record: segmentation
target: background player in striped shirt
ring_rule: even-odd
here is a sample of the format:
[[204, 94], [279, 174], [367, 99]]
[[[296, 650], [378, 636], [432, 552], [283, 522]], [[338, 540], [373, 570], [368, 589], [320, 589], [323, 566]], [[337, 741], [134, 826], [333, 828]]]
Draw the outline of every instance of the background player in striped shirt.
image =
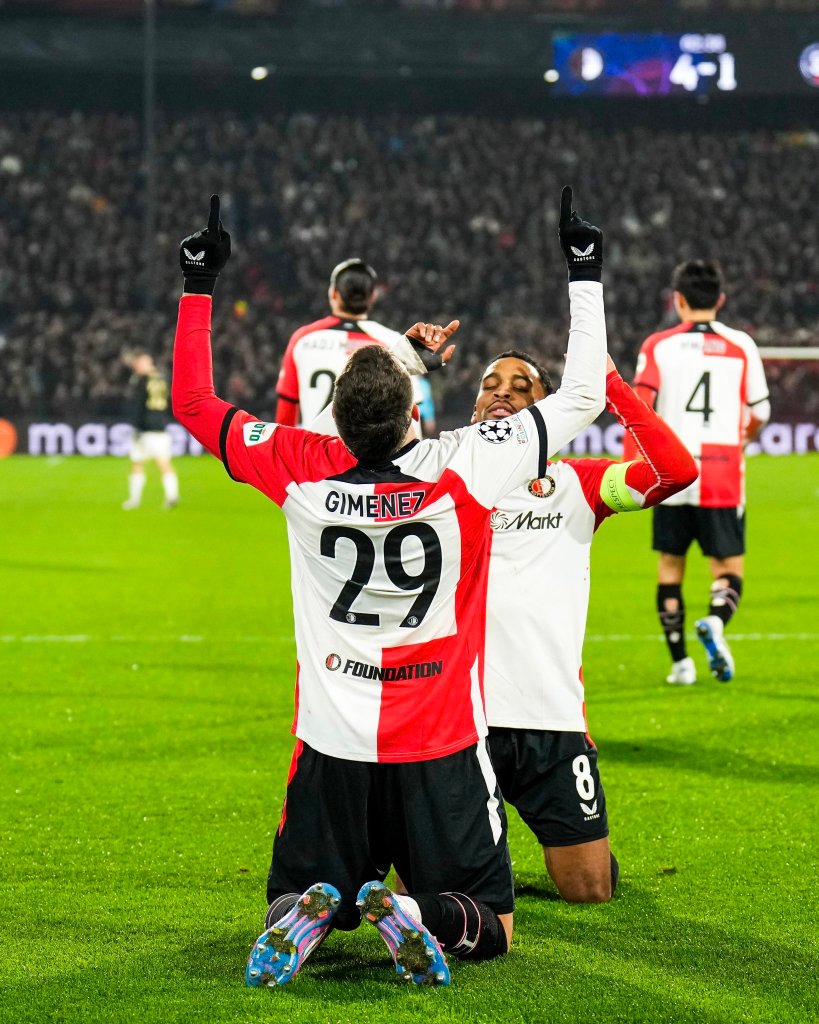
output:
[[[763, 365], [755, 344], [747, 333], [729, 328], [715, 319], [725, 300], [723, 274], [715, 261], [690, 260], [677, 266], [672, 277], [673, 301], [681, 323], [677, 327], [650, 335], [640, 348], [634, 385], [636, 390], [675, 431], [699, 464], [699, 479], [654, 510], [653, 547], [659, 554], [657, 608], [673, 663], [667, 682], [690, 685], [696, 681], [695, 664], [687, 654], [685, 635], [685, 609], [682, 590], [688, 548], [695, 539], [708, 559], [712, 578], [708, 614], [696, 622], [697, 635], [707, 651], [711, 673], [724, 683], [734, 676], [734, 662], [723, 632], [736, 610], [743, 591], [745, 532], [744, 444], [754, 438], [771, 413]], [[638, 453], [627, 439], [625, 459]]]
[[[505, 953], [511, 940], [513, 892], [502, 801], [487, 751], [482, 672], [491, 510], [504, 492], [545, 472], [546, 460], [600, 413], [604, 401], [605, 349], [602, 291], [602, 232], [571, 211], [571, 189], [563, 190], [559, 233], [569, 269], [571, 322], [566, 370], [560, 390], [515, 415], [452, 432], [440, 441], [412, 439], [410, 376], [389, 352], [371, 344], [354, 353], [336, 384], [333, 409], [340, 439], [262, 422], [215, 397], [210, 349], [211, 298], [216, 278], [230, 255], [230, 242], [219, 221], [219, 201], [213, 196], [208, 228], [184, 240], [180, 255], [185, 281], [175, 344], [173, 393], [176, 416], [237, 480], [252, 484], [281, 506], [288, 522], [298, 665], [295, 728], [297, 741], [268, 881], [268, 928], [254, 946], [246, 974], [250, 985], [288, 982], [331, 926], [356, 927], [360, 913], [375, 925], [392, 952], [399, 975], [422, 985], [449, 981], [440, 942], [457, 955], [480, 960]], [[381, 881], [393, 863], [414, 895], [395, 898]]]
[[413, 384], [416, 403], [420, 403], [422, 396], [418, 383], [420, 376], [426, 373], [426, 366], [407, 345], [404, 336], [369, 318], [376, 299], [377, 276], [373, 268], [359, 258], [351, 258], [340, 263], [332, 270], [328, 293], [331, 315], [301, 327], [291, 336], [284, 355], [276, 389], [278, 398], [275, 421], [284, 425], [309, 427], [331, 402], [335, 382], [352, 353], [365, 345], [380, 344], [391, 350], [414, 375]]

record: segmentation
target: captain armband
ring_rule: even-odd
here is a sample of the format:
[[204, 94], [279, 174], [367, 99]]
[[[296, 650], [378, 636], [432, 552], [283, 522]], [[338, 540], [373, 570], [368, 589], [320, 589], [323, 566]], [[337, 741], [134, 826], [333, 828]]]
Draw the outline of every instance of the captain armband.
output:
[[600, 497], [605, 504], [616, 513], [641, 510], [644, 506], [644, 496], [629, 487], [626, 481], [626, 472], [633, 462], [611, 464], [605, 471], [602, 478], [600, 488]]

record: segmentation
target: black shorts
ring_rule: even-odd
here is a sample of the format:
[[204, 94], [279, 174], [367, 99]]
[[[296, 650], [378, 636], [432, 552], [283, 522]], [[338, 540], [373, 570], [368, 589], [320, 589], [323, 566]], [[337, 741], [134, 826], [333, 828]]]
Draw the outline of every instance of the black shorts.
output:
[[315, 882], [326, 881], [337, 887], [343, 898], [335, 920], [339, 929], [354, 929], [361, 921], [354, 901], [361, 886], [371, 879], [383, 880], [393, 865], [410, 893], [462, 892], [489, 905], [497, 914], [510, 913], [515, 909], [505, 810], [484, 740], [476, 746], [433, 760], [396, 764], [359, 762], [330, 757], [297, 742], [280, 825], [274, 843], [267, 892], [268, 904], [283, 893], [302, 892]]
[[607, 837], [609, 833], [605, 797], [597, 767], [597, 750], [583, 733], [503, 728], [489, 728], [489, 745], [497, 777], [505, 800], [515, 807], [524, 822], [543, 846], [558, 847], [583, 844]]
[[673, 555], [682, 556], [686, 554], [692, 542], [697, 541], [704, 555], [720, 559], [745, 553], [745, 507], [717, 508], [705, 508], [689, 505], [660, 505], [653, 508], [653, 550]]

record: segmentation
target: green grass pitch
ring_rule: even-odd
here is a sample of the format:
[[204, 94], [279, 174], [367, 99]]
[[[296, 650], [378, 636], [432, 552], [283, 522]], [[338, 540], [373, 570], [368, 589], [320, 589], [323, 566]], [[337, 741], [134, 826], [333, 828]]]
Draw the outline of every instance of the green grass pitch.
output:
[[[162, 512], [158, 477], [150, 475], [142, 510], [123, 513], [127, 467], [123, 460], [13, 458], [0, 463], [0, 1020], [4, 1022], [312, 1022], [712, 1022], [817, 1020], [817, 666], [819, 659], [816, 508], [819, 456], [751, 459], [747, 593], [731, 630], [739, 673], [729, 686], [711, 680], [694, 640], [702, 680], [690, 690], [666, 686], [667, 655], [657, 636], [649, 515], [630, 515], [604, 525], [594, 546], [592, 603], [584, 661], [591, 731], [598, 744], [622, 883], [610, 906], [578, 907], [559, 903], [545, 875], [538, 846], [513, 813], [510, 837], [518, 887], [515, 946], [507, 958], [484, 966], [453, 963], [453, 986], [448, 990], [405, 991], [374, 929], [332, 936], [293, 983], [279, 992], [245, 989], [242, 968], [264, 912], [264, 883], [291, 750], [293, 643], [285, 532], [281, 512], [252, 490], [232, 483], [212, 458], [179, 460], [182, 502], [176, 512]], [[706, 568], [697, 555], [686, 588], [690, 626], [705, 607]]]

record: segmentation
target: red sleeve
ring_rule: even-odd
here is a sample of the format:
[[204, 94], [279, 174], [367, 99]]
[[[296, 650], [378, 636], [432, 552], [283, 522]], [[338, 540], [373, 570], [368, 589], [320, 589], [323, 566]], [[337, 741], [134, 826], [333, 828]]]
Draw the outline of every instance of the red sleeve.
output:
[[644, 508], [655, 505], [694, 482], [699, 474], [694, 459], [674, 432], [622, 379], [616, 371], [609, 374], [606, 381], [608, 406], [625, 428], [638, 461], [633, 461], [626, 456], [628, 448], [624, 443], [624, 461], [631, 461], [625, 476], [627, 487], [643, 496]]
[[608, 467], [614, 464], [613, 460], [602, 458], [564, 459], [576, 472], [587, 503], [594, 513], [595, 517], [594, 530], [596, 531], [601, 523], [608, 517], [614, 514], [614, 510], [604, 503], [601, 496], [601, 487], [603, 475]]
[[220, 458], [219, 441], [221, 428], [226, 415], [233, 407], [228, 403], [216, 397], [213, 384], [210, 337], [212, 304], [211, 296], [189, 295], [180, 299], [173, 360], [172, 399], [174, 417], [212, 454]]
[[304, 483], [322, 480], [341, 473], [355, 465], [356, 461], [338, 437], [330, 437], [295, 428], [260, 421], [242, 410], [234, 410], [229, 413], [223, 428], [222, 460], [230, 476], [237, 481], [250, 484], [279, 505], [283, 504], [287, 496], [287, 488], [290, 483]]
[[280, 395], [277, 402], [274, 419], [276, 423], [287, 426], [296, 426], [298, 420], [299, 404], [298, 402]]
[[284, 503], [288, 483], [319, 480], [344, 471], [356, 463], [339, 438], [331, 438], [305, 431], [262, 422], [217, 397], [213, 385], [210, 338], [212, 301], [209, 296], [192, 295], [181, 298], [174, 350], [172, 397], [174, 414], [180, 423], [209, 451], [222, 460], [233, 479], [251, 484], [279, 504]]
[[659, 332], [649, 336], [642, 345], [638, 356], [635, 375], [634, 384], [650, 389], [656, 393], [660, 387], [660, 373], [655, 357], [655, 348], [657, 344], [668, 332]]
[[[289, 340], [282, 362], [277, 381], [276, 392], [279, 397], [288, 400], [290, 404], [299, 402], [300, 396], [298, 374], [294, 356], [296, 343], [304, 332], [303, 328], [294, 333]], [[277, 411], [277, 422], [284, 422], [278, 420], [278, 408]]]

